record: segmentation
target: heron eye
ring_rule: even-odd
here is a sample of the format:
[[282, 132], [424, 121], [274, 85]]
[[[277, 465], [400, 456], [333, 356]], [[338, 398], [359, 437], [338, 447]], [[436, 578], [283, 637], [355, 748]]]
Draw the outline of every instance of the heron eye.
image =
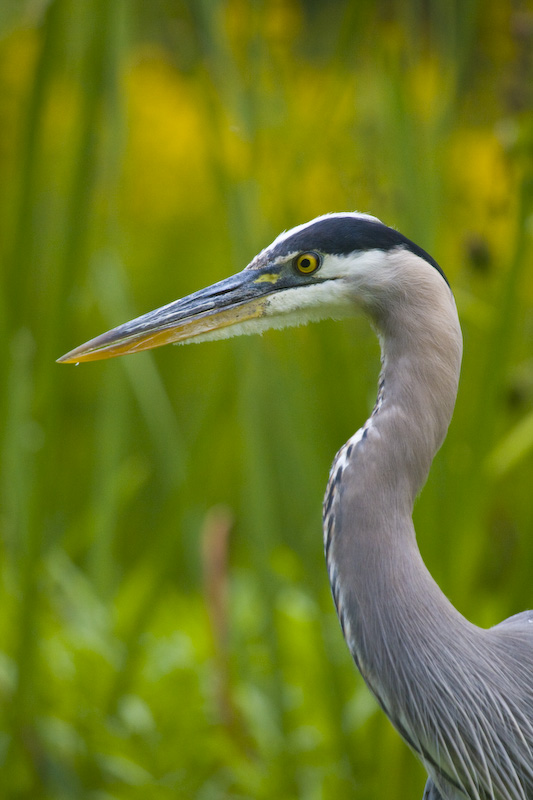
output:
[[295, 262], [295, 266], [298, 271], [303, 274], [310, 274], [317, 270], [321, 262], [320, 256], [314, 252], [305, 252], [296, 257]]

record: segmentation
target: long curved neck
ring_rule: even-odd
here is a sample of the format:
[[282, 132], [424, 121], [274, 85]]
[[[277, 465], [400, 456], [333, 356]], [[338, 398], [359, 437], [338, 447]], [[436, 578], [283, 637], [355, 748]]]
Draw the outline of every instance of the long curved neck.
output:
[[430, 575], [418, 550], [412, 519], [412, 504], [426, 477], [432, 458], [445, 436], [455, 401], [461, 358], [461, 337], [454, 301], [444, 281], [430, 270], [417, 271], [410, 261], [414, 273], [395, 283], [395, 298], [379, 290], [394, 283], [379, 270], [373, 286], [366, 279], [367, 307], [381, 338], [383, 363], [378, 400], [372, 416], [338, 453], [333, 466], [324, 505], [324, 526], [326, 557], [333, 594], [347, 644], [365, 680], [398, 731], [423, 761], [441, 797], [511, 800], [529, 798], [533, 780], [531, 769], [531, 681], [522, 655], [531, 651], [531, 638], [518, 621], [486, 630], [470, 624], [450, 603]]
[[[364, 676], [379, 696], [375, 683], [384, 684], [379, 673], [396, 634], [391, 632], [404, 624], [406, 616], [420, 620], [420, 627], [413, 623], [412, 630], [424, 637], [424, 620], [438, 628], [439, 613], [463, 619], [449, 603], [429, 574], [419, 553], [412, 521], [413, 503], [427, 476], [432, 459], [444, 439], [455, 403], [462, 351], [462, 340], [454, 300], [448, 287], [439, 274], [428, 268], [426, 279], [411, 281], [401, 303], [375, 303], [367, 308], [378, 331], [382, 347], [382, 367], [378, 400], [372, 416], [339, 452], [333, 465], [324, 507], [325, 547], [333, 593], [347, 642]], [[401, 314], [382, 309], [401, 307]]]

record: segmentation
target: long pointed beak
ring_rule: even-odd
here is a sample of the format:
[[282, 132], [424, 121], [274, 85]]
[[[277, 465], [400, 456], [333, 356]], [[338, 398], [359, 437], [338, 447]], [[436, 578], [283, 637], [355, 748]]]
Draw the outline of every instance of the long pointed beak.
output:
[[213, 285], [137, 318], [113, 329], [72, 350], [57, 360], [61, 363], [76, 363], [104, 359], [158, 347], [169, 343], [190, 340], [220, 329], [263, 316], [268, 296], [279, 287], [280, 272], [252, 269], [245, 270]]

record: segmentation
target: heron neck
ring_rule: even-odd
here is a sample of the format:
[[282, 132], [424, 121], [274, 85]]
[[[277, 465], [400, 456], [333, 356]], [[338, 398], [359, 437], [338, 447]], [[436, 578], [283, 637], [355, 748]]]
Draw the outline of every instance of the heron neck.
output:
[[390, 313], [386, 316], [373, 315], [382, 346], [382, 367], [378, 400], [372, 416], [339, 453], [332, 468], [324, 515], [326, 553], [331, 585], [346, 638], [356, 661], [367, 680], [383, 656], [388, 634], [407, 615], [415, 613], [421, 615], [420, 636], [426, 623], [438, 629], [438, 614], [457, 614], [428, 572], [419, 552], [412, 520], [413, 503], [426, 478], [433, 458], [445, 437], [455, 402], [461, 360], [462, 340], [453, 296], [440, 277], [441, 286], [429, 305], [414, 293], [410, 307], [402, 309], [401, 317]]

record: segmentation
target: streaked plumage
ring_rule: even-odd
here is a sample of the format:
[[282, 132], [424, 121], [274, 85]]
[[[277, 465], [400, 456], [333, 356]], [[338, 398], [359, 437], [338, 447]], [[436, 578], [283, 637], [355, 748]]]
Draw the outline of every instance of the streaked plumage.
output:
[[61, 360], [78, 361], [109, 357], [174, 341], [201, 341], [361, 312], [367, 314], [378, 333], [383, 353], [377, 403], [369, 419], [336, 455], [324, 501], [324, 547], [333, 596], [346, 641], [363, 678], [400, 734], [423, 762], [430, 776], [424, 795], [425, 800], [533, 800], [533, 612], [524, 612], [486, 631], [470, 624], [449, 602], [430, 575], [420, 556], [412, 521], [412, 505], [426, 478], [433, 458], [445, 436], [455, 403], [462, 351], [462, 337], [452, 293], [440, 266], [421, 248], [368, 214], [344, 213], [324, 216], [282, 234], [240, 274], [124, 325], [72, 351]]

